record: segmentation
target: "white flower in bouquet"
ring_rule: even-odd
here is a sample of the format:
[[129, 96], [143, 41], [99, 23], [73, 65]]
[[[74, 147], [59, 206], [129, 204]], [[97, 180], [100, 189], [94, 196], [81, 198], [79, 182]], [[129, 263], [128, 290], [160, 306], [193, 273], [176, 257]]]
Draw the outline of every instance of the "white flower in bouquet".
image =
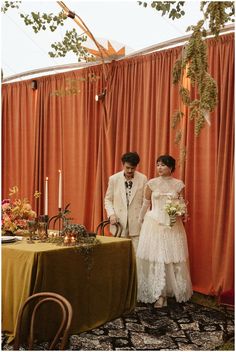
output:
[[180, 200], [167, 200], [165, 206], [164, 205], [164, 210], [166, 211], [169, 216], [170, 220], [170, 225], [168, 226], [172, 227], [175, 224], [177, 215], [178, 216], [181, 216], [186, 215], [187, 211], [187, 208], [185, 203], [183, 199], [178, 199]]

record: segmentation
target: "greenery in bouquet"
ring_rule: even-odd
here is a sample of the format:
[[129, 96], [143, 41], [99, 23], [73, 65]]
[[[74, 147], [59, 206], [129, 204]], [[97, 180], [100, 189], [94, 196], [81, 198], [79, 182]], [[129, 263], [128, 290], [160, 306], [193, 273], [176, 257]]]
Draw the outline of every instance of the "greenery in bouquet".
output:
[[171, 227], [175, 224], [177, 215], [178, 216], [187, 216], [187, 208], [186, 204], [183, 199], [174, 200], [168, 199], [165, 204], [164, 209], [167, 212], [168, 216], [169, 214], [170, 222], [169, 226]]
[[[22, 230], [27, 230], [27, 224], [28, 220], [34, 220], [36, 217], [36, 212], [32, 210], [32, 208], [29, 202], [26, 198], [20, 199], [18, 197], [18, 193], [19, 191], [17, 186], [15, 186], [11, 189], [9, 189], [9, 199], [4, 199], [2, 202], [2, 234], [11, 233], [16, 233], [20, 231], [18, 230], [24, 231]], [[35, 198], [39, 198], [40, 194], [37, 190], [34, 195]]]

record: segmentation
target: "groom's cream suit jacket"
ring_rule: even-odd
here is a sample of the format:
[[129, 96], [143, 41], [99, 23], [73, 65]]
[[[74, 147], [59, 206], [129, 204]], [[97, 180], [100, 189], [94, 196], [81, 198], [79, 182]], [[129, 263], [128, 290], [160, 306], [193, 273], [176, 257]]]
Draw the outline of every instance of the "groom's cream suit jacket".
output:
[[[107, 213], [108, 219], [111, 215], [115, 214], [123, 228], [121, 236], [124, 237], [127, 235], [126, 231], [127, 223], [128, 221], [128, 235], [132, 237], [133, 236], [138, 236], [140, 231], [140, 225], [138, 221], [139, 214], [141, 209], [143, 200], [144, 192], [144, 187], [147, 181], [147, 177], [143, 174], [139, 172], [135, 171], [131, 191], [129, 202], [129, 206], [127, 206], [126, 191], [124, 174], [124, 170], [113, 175], [109, 177], [108, 187], [105, 196], [105, 208]], [[116, 227], [111, 225], [110, 229], [113, 234], [115, 233]]]

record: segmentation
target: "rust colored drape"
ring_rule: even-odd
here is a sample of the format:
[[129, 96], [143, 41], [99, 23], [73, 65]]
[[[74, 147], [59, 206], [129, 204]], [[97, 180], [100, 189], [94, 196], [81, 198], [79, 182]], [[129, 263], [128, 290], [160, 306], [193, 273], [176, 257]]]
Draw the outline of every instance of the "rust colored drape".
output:
[[21, 82], [12, 84], [3, 86], [2, 93], [2, 194], [3, 198], [8, 198], [9, 188], [16, 185], [19, 189], [19, 196], [28, 198], [34, 208], [38, 207], [33, 197], [34, 193], [34, 185], [36, 176], [35, 173], [35, 166], [38, 161], [36, 157], [36, 143], [37, 137], [36, 120], [36, 111], [37, 91], [32, 91], [30, 82]]
[[234, 207], [233, 196], [234, 140], [234, 35], [226, 35], [216, 39], [207, 40], [209, 71], [218, 84], [218, 104], [215, 110], [210, 116], [211, 125], [206, 124], [199, 137], [194, 138], [193, 122], [187, 123], [185, 136], [186, 140], [187, 156], [184, 177], [186, 185], [186, 197], [189, 202], [190, 221], [186, 225], [191, 261], [191, 270], [194, 289], [199, 292], [215, 294], [233, 287], [234, 270], [234, 260], [233, 247], [234, 229], [233, 225], [234, 217], [232, 216]]
[[58, 204], [58, 170], [62, 170], [63, 196], [63, 206], [70, 204], [71, 216], [75, 222], [83, 223], [87, 228], [92, 229], [92, 219], [94, 199], [96, 194], [93, 190], [96, 179], [100, 135], [103, 122], [103, 117], [100, 104], [96, 104], [95, 98], [95, 94], [101, 90], [102, 78], [100, 69], [93, 68], [92, 72], [90, 69], [60, 75], [40, 78], [38, 82], [38, 107], [37, 114], [39, 118], [39, 124], [38, 128], [42, 131], [42, 135], [40, 136], [38, 150], [39, 154], [38, 173], [40, 175], [39, 182], [39, 187], [43, 190], [43, 182], [48, 175], [49, 179], [49, 202], [50, 216], [57, 214]]
[[235, 52], [233, 36], [224, 36], [218, 46], [213, 38], [208, 45], [209, 61], [209, 65], [211, 73], [218, 82], [219, 98], [219, 103], [214, 117], [217, 121], [217, 134], [218, 138], [216, 144], [217, 155], [216, 158], [216, 186], [215, 191], [216, 193], [214, 205], [214, 225], [213, 229], [214, 237], [212, 257], [213, 282], [212, 289], [213, 293], [224, 291], [230, 289], [234, 286], [234, 238], [233, 234], [234, 224], [234, 133], [234, 99], [235, 95], [234, 88], [234, 79], [235, 75], [234, 68], [234, 54]]
[[[219, 103], [214, 113], [211, 114], [211, 126], [206, 125], [199, 137], [195, 138], [193, 122], [185, 116], [181, 123], [183, 135], [180, 149], [175, 142], [176, 131], [171, 127], [171, 115], [180, 105], [178, 87], [172, 85], [172, 68], [182, 49], [179, 47], [148, 55], [112, 63], [106, 66], [108, 70], [107, 93], [105, 98], [106, 116], [103, 103], [95, 101], [95, 94], [101, 94], [105, 84], [101, 66], [61, 74], [38, 78], [38, 88], [36, 92], [31, 91], [30, 81], [2, 85], [3, 148], [2, 189], [3, 197], [7, 197], [9, 187], [17, 185], [32, 202], [32, 194], [36, 188], [42, 192], [42, 198], [35, 206], [39, 214], [43, 213], [44, 179], [49, 176], [49, 216], [53, 215], [57, 212], [58, 200], [58, 170], [62, 169], [63, 179], [63, 205], [70, 203], [71, 214], [74, 222], [83, 223], [89, 230], [95, 230], [97, 225], [105, 216], [103, 200], [109, 176], [121, 169], [120, 157], [123, 152], [136, 150], [140, 155], [141, 161], [138, 169], [150, 178], [157, 176], [155, 162], [158, 155], [168, 153], [174, 156], [180, 166], [176, 169], [174, 177], [182, 177], [186, 185], [186, 198], [189, 203], [190, 220], [186, 225], [188, 239], [192, 280], [194, 289], [202, 293], [215, 294], [233, 287], [233, 165], [234, 127], [234, 36], [231, 34], [207, 41], [209, 58], [209, 70], [217, 82], [219, 91]], [[186, 152], [186, 160], [183, 165], [181, 154]]]

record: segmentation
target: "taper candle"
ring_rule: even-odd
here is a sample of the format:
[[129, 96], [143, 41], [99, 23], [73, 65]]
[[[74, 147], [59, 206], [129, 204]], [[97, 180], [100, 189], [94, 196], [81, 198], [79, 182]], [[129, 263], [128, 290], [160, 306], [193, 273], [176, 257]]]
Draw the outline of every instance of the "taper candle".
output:
[[44, 215], [48, 215], [48, 177], [46, 177], [45, 184], [45, 204]]
[[58, 200], [58, 208], [61, 209], [62, 207], [62, 174], [61, 170], [57, 171], [59, 172], [59, 185]]

